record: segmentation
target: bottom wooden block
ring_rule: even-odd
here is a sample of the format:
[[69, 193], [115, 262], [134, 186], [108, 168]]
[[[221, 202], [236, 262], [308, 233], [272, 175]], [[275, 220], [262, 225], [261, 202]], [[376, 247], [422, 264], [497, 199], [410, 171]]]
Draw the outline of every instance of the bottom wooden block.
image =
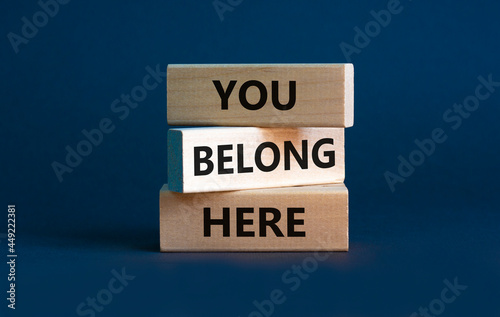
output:
[[164, 185], [160, 192], [160, 247], [162, 252], [221, 251], [348, 251], [348, 191], [344, 184], [323, 185], [261, 189], [221, 192], [197, 193], [177, 193], [168, 190], [168, 185]]

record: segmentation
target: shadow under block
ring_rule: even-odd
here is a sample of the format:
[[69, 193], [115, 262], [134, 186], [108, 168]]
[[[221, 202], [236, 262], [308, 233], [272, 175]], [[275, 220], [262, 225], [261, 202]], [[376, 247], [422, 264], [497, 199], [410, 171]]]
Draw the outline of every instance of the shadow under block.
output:
[[164, 185], [160, 192], [160, 248], [162, 252], [189, 251], [348, 251], [348, 191], [344, 184], [321, 185], [223, 192], [182, 194], [167, 190], [169, 185]]
[[354, 109], [354, 72], [352, 64], [280, 64], [178, 65], [174, 64], [167, 67], [167, 117], [169, 125], [200, 126], [235, 126], [288, 127], [302, 126], [315, 127], [349, 127], [353, 125]]
[[168, 130], [168, 174], [170, 190], [183, 193], [220, 191], [334, 183], [343, 183], [345, 174], [344, 157], [344, 128], [266, 128], [244, 127], [206, 127], [204, 128], [178, 128]]

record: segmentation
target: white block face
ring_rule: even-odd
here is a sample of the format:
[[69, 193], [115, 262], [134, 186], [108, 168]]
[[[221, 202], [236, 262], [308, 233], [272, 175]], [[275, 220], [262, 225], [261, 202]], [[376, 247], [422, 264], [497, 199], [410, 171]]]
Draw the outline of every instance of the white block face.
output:
[[348, 191], [344, 184], [322, 185], [249, 190], [239, 191], [183, 194], [169, 191], [166, 184], [160, 192], [160, 247], [163, 252], [196, 251], [348, 251]]
[[246, 126], [269, 127], [349, 127], [353, 125], [354, 115], [354, 72], [352, 64], [236, 64], [234, 65], [169, 65], [167, 69], [167, 116], [169, 125], [200, 126]]
[[344, 128], [292, 128], [210, 127], [208, 128], [194, 128], [172, 129], [168, 131], [168, 173], [170, 190], [184, 193], [205, 192], [318, 184], [342, 183], [345, 175], [344, 156]]

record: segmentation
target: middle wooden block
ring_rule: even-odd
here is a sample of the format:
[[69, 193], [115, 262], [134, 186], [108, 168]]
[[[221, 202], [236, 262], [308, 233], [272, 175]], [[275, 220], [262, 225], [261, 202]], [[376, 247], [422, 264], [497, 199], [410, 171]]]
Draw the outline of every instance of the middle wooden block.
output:
[[342, 183], [345, 175], [344, 154], [344, 128], [295, 128], [209, 127], [207, 128], [187, 128], [169, 129], [168, 134], [168, 173], [170, 190], [183, 193], [205, 192], [304, 185], [336, 183]]

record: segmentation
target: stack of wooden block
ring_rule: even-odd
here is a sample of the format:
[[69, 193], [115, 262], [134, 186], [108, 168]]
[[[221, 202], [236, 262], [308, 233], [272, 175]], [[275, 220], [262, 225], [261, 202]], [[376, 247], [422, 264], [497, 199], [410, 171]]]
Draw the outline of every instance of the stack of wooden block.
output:
[[235, 65], [169, 65], [167, 69], [167, 114], [169, 126], [199, 126], [191, 128], [173, 128], [168, 131], [168, 185], [164, 185], [160, 192], [160, 251], [348, 251], [348, 191], [344, 184], [345, 166], [344, 128], [353, 126], [353, 64], [241, 64]]

